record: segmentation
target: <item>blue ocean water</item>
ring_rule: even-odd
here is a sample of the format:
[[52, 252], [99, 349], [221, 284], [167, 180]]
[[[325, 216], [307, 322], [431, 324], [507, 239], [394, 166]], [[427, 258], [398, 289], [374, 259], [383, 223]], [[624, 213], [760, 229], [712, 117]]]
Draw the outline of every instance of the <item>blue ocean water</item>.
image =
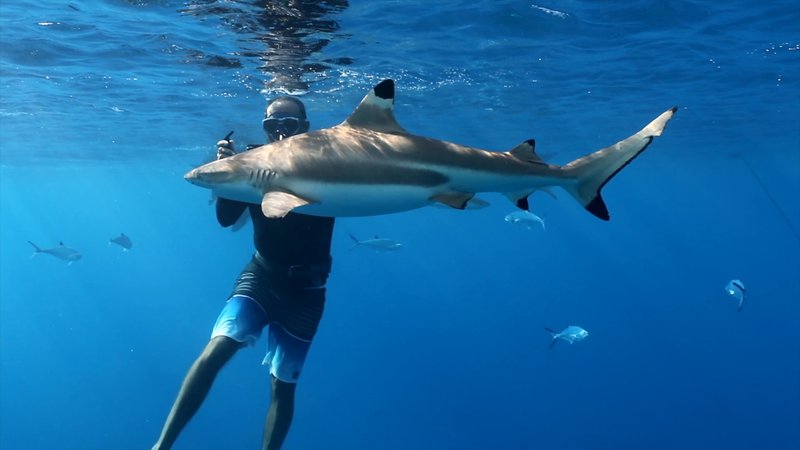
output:
[[[297, 390], [297, 410], [285, 450], [422, 449], [795, 449], [800, 447], [800, 201], [800, 8], [793, 1], [470, 1], [174, 1], [118, 0], [57, 2], [21, 0], [0, 5], [0, 449], [148, 449], [156, 440], [184, 374], [203, 346], [236, 275], [252, 253], [250, 227], [235, 233], [217, 226], [207, 192], [183, 181], [183, 172], [213, 157], [214, 143], [232, 129], [238, 144], [264, 142], [259, 123], [266, 100], [286, 91], [303, 97], [314, 129], [339, 124], [373, 85], [386, 77], [397, 80], [396, 117], [411, 132], [493, 150], [505, 150], [534, 137], [539, 152], [558, 165], [627, 137], [674, 104], [680, 109], [662, 137], [603, 189], [612, 221], [594, 219], [563, 191], [532, 196], [531, 209], [546, 220], [546, 230], [517, 227], [502, 220], [514, 207], [501, 195], [486, 195], [492, 206], [475, 212], [428, 208], [388, 216], [337, 219], [326, 311]], [[262, 341], [241, 352], [222, 372], [203, 407], [184, 432], [174, 449], [259, 449], [269, 390]], [[389, 237], [405, 244], [401, 252], [383, 253], [352, 247], [349, 235]], [[29, 241], [48, 248], [63, 242], [84, 256], [71, 265], [45, 254], [32, 258]], [[573, 346], [561, 341], [550, 350], [546, 327], [559, 329], [580, 325], [591, 335]], [[740, 313], [723, 288], [734, 277], [746, 283], [749, 298]], [[107, 241], [123, 232], [134, 240], [129, 253]]]

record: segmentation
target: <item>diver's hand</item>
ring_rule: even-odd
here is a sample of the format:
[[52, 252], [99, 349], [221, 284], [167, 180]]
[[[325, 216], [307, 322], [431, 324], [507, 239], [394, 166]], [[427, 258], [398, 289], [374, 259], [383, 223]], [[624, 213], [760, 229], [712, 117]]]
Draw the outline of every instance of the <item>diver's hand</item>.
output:
[[237, 153], [234, 148], [234, 140], [221, 140], [217, 142], [217, 158], [218, 160], [233, 156]]

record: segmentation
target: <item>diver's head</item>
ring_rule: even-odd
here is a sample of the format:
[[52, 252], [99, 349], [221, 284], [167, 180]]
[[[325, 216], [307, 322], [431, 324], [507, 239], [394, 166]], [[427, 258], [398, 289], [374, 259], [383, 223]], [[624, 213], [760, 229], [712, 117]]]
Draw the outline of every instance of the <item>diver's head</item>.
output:
[[304, 104], [298, 98], [294, 97], [283, 96], [273, 99], [268, 105], [265, 111], [265, 117], [262, 123], [265, 132], [270, 142], [273, 142], [308, 131], [310, 125], [307, 119]]

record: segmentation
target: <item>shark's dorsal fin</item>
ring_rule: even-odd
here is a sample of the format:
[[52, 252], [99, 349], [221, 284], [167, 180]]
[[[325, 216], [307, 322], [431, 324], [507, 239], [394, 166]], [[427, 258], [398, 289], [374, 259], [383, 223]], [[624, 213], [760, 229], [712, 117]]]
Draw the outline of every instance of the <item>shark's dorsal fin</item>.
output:
[[295, 208], [309, 204], [309, 201], [290, 193], [279, 191], [269, 191], [264, 194], [261, 205], [263, 214], [268, 218], [282, 218]]
[[535, 139], [529, 139], [515, 147], [509, 152], [518, 159], [525, 161], [536, 163], [545, 163], [543, 159], [535, 152]]
[[375, 131], [390, 133], [408, 133], [397, 122], [394, 116], [393, 111], [395, 92], [394, 80], [386, 79], [374, 87], [362, 100], [354, 111], [341, 125], [367, 129]]

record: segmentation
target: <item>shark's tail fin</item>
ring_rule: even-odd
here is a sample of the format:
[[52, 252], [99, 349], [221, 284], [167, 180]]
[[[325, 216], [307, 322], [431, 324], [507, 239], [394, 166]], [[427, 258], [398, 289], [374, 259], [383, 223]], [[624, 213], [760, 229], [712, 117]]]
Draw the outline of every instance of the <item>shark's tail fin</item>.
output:
[[552, 349], [558, 339], [557, 334], [554, 330], [550, 329], [551, 328], [544, 327], [545, 330], [552, 335], [552, 340], [548, 348], [548, 349]]
[[34, 253], [28, 258], [32, 258], [42, 251], [37, 245], [30, 241], [27, 242], [32, 245], [34, 248]]
[[610, 215], [601, 195], [601, 189], [608, 181], [637, 156], [646, 149], [654, 137], [660, 136], [677, 109], [673, 107], [662, 114], [637, 133], [613, 145], [572, 161], [563, 167], [576, 182], [564, 185], [565, 189], [583, 205], [590, 213], [603, 220], [609, 220]]

